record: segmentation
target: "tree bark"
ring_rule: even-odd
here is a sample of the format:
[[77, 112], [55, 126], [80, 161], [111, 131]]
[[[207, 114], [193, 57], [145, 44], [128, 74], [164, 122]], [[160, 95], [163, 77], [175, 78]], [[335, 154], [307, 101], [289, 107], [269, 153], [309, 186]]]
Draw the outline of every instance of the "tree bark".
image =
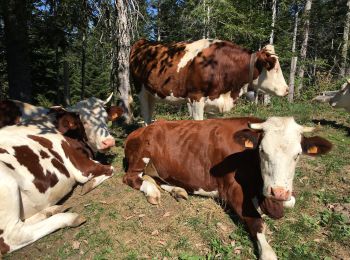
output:
[[346, 19], [344, 27], [343, 36], [343, 46], [341, 54], [342, 61], [341, 63], [340, 76], [343, 77], [346, 75], [347, 61], [348, 43], [349, 36], [350, 18], [350, 0], [348, 0], [347, 3], [348, 10], [347, 11]]
[[30, 57], [28, 33], [27, 28], [27, 21], [30, 10], [28, 1], [18, 0], [6, 0], [2, 2], [4, 21], [5, 42], [8, 77], [9, 85], [9, 98], [15, 99], [26, 102], [31, 102], [32, 98], [32, 87], [31, 76]]
[[289, 81], [289, 89], [288, 100], [289, 102], [293, 102], [294, 97], [295, 81], [295, 77], [297, 61], [297, 56], [295, 56], [296, 42], [297, 37], [298, 21], [298, 16], [299, 12], [298, 7], [297, 5], [297, 9], [295, 13], [295, 17], [293, 34], [292, 51], [293, 56], [291, 60], [291, 65]]
[[300, 81], [298, 87], [298, 91], [300, 94], [300, 91], [303, 87], [303, 81], [305, 69], [305, 65], [303, 63], [305, 62], [307, 51], [309, 34], [310, 22], [310, 14], [312, 2], [312, 0], [306, 0], [305, 8], [304, 13], [304, 31], [303, 40], [300, 52], [301, 66], [300, 64], [298, 75]]
[[126, 116], [126, 121], [130, 121], [131, 117], [129, 100], [130, 94], [129, 68], [129, 63], [130, 41], [131, 35], [130, 28], [128, 22], [128, 13], [126, 0], [115, 0], [115, 5], [117, 14], [116, 25], [118, 31], [118, 35], [116, 35], [117, 53], [116, 58], [117, 70], [117, 86], [114, 86], [114, 94], [118, 90], [120, 97], [121, 101], [121, 105], [123, 106]]
[[84, 99], [85, 97], [85, 87], [86, 83], [85, 74], [86, 56], [86, 34], [87, 33], [83, 32], [82, 41], [81, 59], [81, 99]]

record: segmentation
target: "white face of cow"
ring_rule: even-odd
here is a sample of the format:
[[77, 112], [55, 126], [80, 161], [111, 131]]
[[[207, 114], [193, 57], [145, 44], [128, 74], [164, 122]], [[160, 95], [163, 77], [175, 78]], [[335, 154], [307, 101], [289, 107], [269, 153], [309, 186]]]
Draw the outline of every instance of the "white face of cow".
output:
[[350, 82], [346, 82], [348, 83], [345, 83], [341, 90], [338, 92], [337, 93], [330, 101], [331, 106], [335, 108], [345, 108], [349, 113], [350, 111]]
[[96, 152], [97, 151], [103, 152], [111, 147], [115, 145], [115, 141], [109, 132], [107, 124], [108, 120], [108, 115], [106, 109], [105, 111], [104, 105], [111, 99], [109, 98], [105, 101], [104, 101], [94, 97], [79, 102], [66, 110], [78, 113], [83, 124], [88, 141], [89, 146]]
[[271, 117], [266, 122], [259, 124], [252, 124], [249, 126], [253, 129], [258, 129], [263, 130], [264, 134], [259, 147], [261, 171], [264, 183], [263, 194], [267, 197], [271, 197], [271, 195], [280, 200], [289, 200], [291, 196], [296, 165], [302, 152], [301, 142], [303, 130], [303, 127], [297, 124], [292, 117], [285, 118], [275, 117]]
[[260, 75], [253, 82], [254, 87], [259, 89], [269, 94], [279, 96], [285, 96], [288, 94], [288, 90], [289, 88], [284, 78], [281, 67], [279, 61], [278, 56], [274, 54], [274, 48], [272, 45], [268, 45], [263, 48], [268, 50], [272, 57], [276, 58], [276, 63], [274, 67], [270, 70], [265, 69], [264, 67]]

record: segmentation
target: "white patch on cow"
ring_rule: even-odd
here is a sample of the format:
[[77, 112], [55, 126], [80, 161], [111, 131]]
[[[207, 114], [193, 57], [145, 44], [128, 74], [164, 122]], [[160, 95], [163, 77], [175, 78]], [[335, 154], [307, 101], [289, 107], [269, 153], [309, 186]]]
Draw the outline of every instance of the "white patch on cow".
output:
[[203, 96], [200, 100], [201, 101], [194, 101], [187, 103], [190, 115], [191, 116], [192, 116], [194, 120], [203, 120], [204, 113], [205, 99]]
[[267, 241], [264, 233], [257, 233], [257, 242], [259, 253], [259, 259], [264, 260], [277, 260], [277, 257], [274, 251]]
[[293, 208], [295, 206], [296, 200], [294, 196], [291, 196], [290, 200], [288, 201], [283, 201], [283, 206], [286, 208]]
[[201, 188], [198, 190], [193, 192], [193, 194], [207, 197], [218, 198], [219, 195], [217, 190], [213, 191], [206, 191]]
[[156, 198], [160, 198], [160, 192], [155, 184], [149, 181], [145, 180], [144, 180], [141, 185], [140, 190], [142, 192], [148, 197]]
[[272, 117], [267, 119], [264, 123], [250, 124], [251, 129], [261, 129], [265, 132], [259, 147], [260, 161], [261, 170], [264, 183], [263, 192], [264, 196], [268, 197], [272, 197], [271, 189], [281, 190], [284, 191], [284, 196], [280, 196], [282, 200], [289, 200], [293, 189], [293, 181], [296, 165], [299, 159], [299, 156], [302, 152], [301, 142], [303, 127], [295, 122], [293, 117]]
[[342, 87], [335, 95], [330, 101], [331, 106], [335, 108], [343, 108], [350, 112], [350, 83], [348, 82], [346, 82]]
[[195, 58], [200, 52], [207, 48], [212, 44], [218, 42], [220, 42], [220, 40], [214, 40], [203, 39], [187, 44], [185, 50], [185, 54], [180, 61], [177, 68], [177, 72], [179, 72], [181, 68], [185, 67], [187, 64], [189, 62]]
[[228, 93], [222, 94], [217, 98], [212, 100], [210, 98], [206, 98], [205, 102], [205, 106], [204, 108], [205, 112], [214, 113], [218, 112], [222, 113], [230, 111], [234, 106], [234, 101], [235, 101], [231, 96], [231, 92], [229, 91]]
[[143, 160], [143, 161], [146, 165], [150, 162], [150, 158], [145, 157], [141, 159]]

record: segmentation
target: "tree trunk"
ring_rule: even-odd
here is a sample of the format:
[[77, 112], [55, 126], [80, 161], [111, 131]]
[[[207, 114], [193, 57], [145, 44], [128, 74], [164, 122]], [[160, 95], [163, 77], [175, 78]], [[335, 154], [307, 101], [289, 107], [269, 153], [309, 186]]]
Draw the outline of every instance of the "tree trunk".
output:
[[18, 0], [6, 0], [2, 2], [4, 21], [5, 42], [8, 77], [9, 85], [9, 98], [15, 99], [27, 102], [31, 102], [32, 98], [31, 93], [32, 89], [31, 74], [28, 38], [27, 25], [28, 15], [30, 10], [28, 1]]
[[307, 51], [309, 34], [310, 20], [310, 15], [312, 0], [306, 0], [305, 8], [304, 13], [304, 33], [303, 40], [300, 52], [301, 66], [300, 64], [298, 75], [300, 82], [299, 81], [298, 91], [300, 94], [300, 91], [303, 87], [303, 81], [305, 69], [305, 65], [303, 63], [305, 62]]
[[349, 34], [350, 20], [350, 0], [348, 0], [347, 3], [348, 8], [347, 12], [346, 19], [344, 27], [343, 36], [343, 46], [341, 54], [342, 61], [341, 64], [340, 74], [342, 78], [343, 77], [346, 75], [347, 59], [348, 43]]
[[292, 50], [293, 58], [292, 56], [290, 73], [289, 82], [289, 89], [288, 100], [289, 102], [293, 102], [294, 96], [295, 77], [297, 61], [297, 57], [295, 55], [296, 41], [297, 37], [298, 21], [298, 16], [299, 12], [298, 8], [300, 7], [296, 6], [297, 9], [295, 13], [295, 18], [293, 35]]
[[84, 99], [85, 97], [85, 81], [86, 83], [85, 74], [86, 56], [86, 34], [87, 33], [83, 32], [82, 40], [81, 65], [81, 99]]
[[121, 103], [125, 111], [126, 117], [126, 121], [130, 121], [131, 117], [129, 100], [130, 92], [129, 69], [129, 63], [130, 41], [130, 28], [128, 25], [128, 13], [126, 0], [115, 0], [115, 3], [117, 15], [116, 25], [118, 29], [118, 33], [116, 41], [117, 46], [118, 50], [116, 57], [117, 69], [117, 77], [118, 87], [115, 87], [114, 92], [118, 89], [120, 95]]
[[63, 100], [64, 106], [69, 106], [71, 105], [70, 94], [69, 75], [69, 66], [68, 62], [66, 58], [66, 51], [64, 47], [63, 49], [63, 87], [64, 85], [63, 93], [64, 95]]
[[[271, 28], [271, 32], [269, 42], [271, 44], [275, 43], [274, 42], [274, 32], [276, 17], [277, 4], [277, 0], [273, 0], [272, 9], [272, 17]], [[266, 94], [265, 94], [263, 98], [265, 100], [263, 101], [265, 105], [269, 104], [271, 102], [271, 98], [270, 95]]]

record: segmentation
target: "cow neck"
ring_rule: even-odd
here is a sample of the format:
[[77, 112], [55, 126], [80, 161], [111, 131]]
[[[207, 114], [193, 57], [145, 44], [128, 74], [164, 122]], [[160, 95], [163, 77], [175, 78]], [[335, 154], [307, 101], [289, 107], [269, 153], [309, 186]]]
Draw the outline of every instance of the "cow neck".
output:
[[249, 81], [248, 90], [251, 89], [253, 89], [253, 80], [255, 64], [257, 59], [256, 54], [257, 53], [252, 53], [250, 58], [249, 69]]

